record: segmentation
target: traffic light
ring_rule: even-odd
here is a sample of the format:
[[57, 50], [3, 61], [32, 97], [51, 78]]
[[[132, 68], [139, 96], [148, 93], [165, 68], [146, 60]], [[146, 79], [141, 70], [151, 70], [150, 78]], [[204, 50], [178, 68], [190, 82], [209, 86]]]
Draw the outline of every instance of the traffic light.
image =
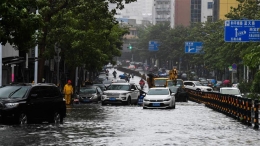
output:
[[132, 48], [131, 44], [129, 44], [128, 49], [132, 50]]

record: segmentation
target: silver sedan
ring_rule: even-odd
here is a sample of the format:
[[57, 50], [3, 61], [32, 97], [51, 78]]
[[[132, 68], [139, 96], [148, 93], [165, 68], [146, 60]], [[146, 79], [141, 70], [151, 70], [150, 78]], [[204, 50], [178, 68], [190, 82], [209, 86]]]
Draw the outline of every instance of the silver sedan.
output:
[[167, 86], [166, 88], [150, 88], [143, 100], [143, 109], [150, 108], [171, 108], [175, 109], [175, 96], [173, 92], [172, 94], [170, 90]]

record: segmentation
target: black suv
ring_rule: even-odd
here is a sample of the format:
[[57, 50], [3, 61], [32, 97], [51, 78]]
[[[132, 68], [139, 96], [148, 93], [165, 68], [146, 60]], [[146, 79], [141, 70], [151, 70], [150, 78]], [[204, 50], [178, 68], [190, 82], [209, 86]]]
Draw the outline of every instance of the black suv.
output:
[[65, 101], [58, 87], [54, 84], [43, 83], [35, 84], [28, 84], [24, 83], [22, 84], [18, 84], [5, 86], [0, 88], [0, 122], [6, 123], [10, 121], [19, 124], [25, 124], [33, 122], [40, 122], [47, 121], [51, 123], [61, 124], [63, 123], [63, 119], [66, 115], [66, 106]]

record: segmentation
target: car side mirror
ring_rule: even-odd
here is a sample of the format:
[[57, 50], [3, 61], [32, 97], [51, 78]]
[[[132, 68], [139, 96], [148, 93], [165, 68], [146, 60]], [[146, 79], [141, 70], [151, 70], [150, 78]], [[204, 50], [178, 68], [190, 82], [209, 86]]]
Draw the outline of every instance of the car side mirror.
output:
[[171, 93], [171, 96], [174, 96], [175, 94], [176, 93]]

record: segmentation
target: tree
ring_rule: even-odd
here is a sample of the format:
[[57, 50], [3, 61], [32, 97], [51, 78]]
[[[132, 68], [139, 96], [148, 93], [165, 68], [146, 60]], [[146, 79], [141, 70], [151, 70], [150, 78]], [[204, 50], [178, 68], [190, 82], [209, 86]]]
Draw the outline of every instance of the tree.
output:
[[8, 42], [16, 48], [23, 51], [27, 52], [30, 48], [34, 47], [36, 42], [35, 37], [35, 31], [41, 27], [42, 25], [41, 17], [40, 15], [36, 15], [35, 11], [36, 5], [37, 5], [35, 0], [25, 0], [15, 1], [5, 0], [1, 0], [0, 5], [0, 42], [4, 45]]

